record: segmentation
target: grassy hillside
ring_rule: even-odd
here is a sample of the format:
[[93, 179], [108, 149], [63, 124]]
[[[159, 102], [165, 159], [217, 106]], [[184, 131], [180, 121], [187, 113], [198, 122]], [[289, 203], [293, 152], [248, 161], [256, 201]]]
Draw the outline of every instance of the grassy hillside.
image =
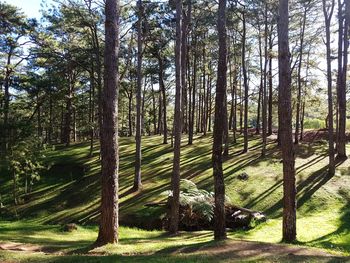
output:
[[[34, 190], [23, 203], [16, 207], [12, 206], [11, 193], [12, 182], [9, 175], [3, 172], [0, 177], [0, 191], [5, 208], [1, 209], [1, 219], [10, 219], [15, 216], [32, 224], [59, 224], [73, 222], [83, 225], [90, 225], [97, 222], [100, 190], [98, 151], [96, 144], [93, 158], [88, 157], [89, 146], [86, 142], [66, 148], [59, 146], [47, 151], [45, 161], [51, 167], [34, 186]], [[296, 163], [298, 190], [298, 239], [301, 244], [326, 248], [350, 253], [350, 161], [339, 164], [333, 178], [328, 177], [326, 172], [328, 160], [326, 154], [327, 144], [323, 142], [316, 142], [312, 144], [305, 143], [298, 146]], [[277, 242], [281, 241], [282, 181], [282, 169], [281, 158], [276, 144], [270, 139], [268, 146], [268, 155], [264, 158], [260, 157], [261, 138], [253, 135], [250, 139], [248, 154], [241, 154], [242, 138], [235, 145], [231, 144], [229, 156], [225, 159], [224, 168], [227, 195], [234, 204], [265, 212], [270, 220], [254, 229], [247, 231], [236, 231], [229, 233], [231, 237], [267, 242]], [[136, 193], [129, 192], [133, 182], [134, 162], [134, 138], [120, 138], [120, 202], [121, 224], [150, 228], [155, 224], [152, 219], [160, 217], [160, 209], [145, 207], [145, 203], [163, 199], [162, 192], [169, 189], [170, 177], [172, 169], [172, 150], [170, 145], [161, 145], [162, 138], [157, 136], [143, 138], [143, 156], [142, 175], [144, 190]], [[211, 165], [211, 136], [196, 137], [193, 146], [187, 146], [184, 139], [182, 150], [182, 177], [192, 180], [201, 188], [213, 190], [213, 183]], [[236, 176], [245, 171], [250, 177], [245, 181], [239, 180]], [[0, 239], [4, 240], [8, 234], [2, 232]]]

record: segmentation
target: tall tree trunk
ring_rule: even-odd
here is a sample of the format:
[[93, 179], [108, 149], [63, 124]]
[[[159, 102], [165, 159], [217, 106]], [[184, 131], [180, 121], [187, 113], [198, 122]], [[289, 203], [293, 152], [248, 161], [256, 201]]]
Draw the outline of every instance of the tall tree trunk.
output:
[[66, 146], [69, 146], [71, 142], [72, 122], [72, 115], [73, 107], [72, 103], [73, 97], [73, 79], [70, 75], [69, 77], [68, 90], [67, 94], [66, 105], [64, 133], [64, 142]]
[[105, 40], [104, 63], [104, 83], [102, 116], [103, 116], [101, 137], [101, 170], [102, 184], [101, 213], [98, 237], [96, 241], [96, 245], [103, 245], [109, 243], [118, 243], [118, 170], [119, 166], [118, 149], [118, 94], [119, 92], [117, 62], [118, 58], [119, 36], [119, 27], [118, 23], [119, 17], [119, 0], [105, 0]]
[[90, 157], [93, 155], [94, 137], [95, 116], [95, 102], [94, 104], [95, 98], [95, 70], [94, 65], [92, 60], [91, 64], [90, 81], [89, 108], [89, 115], [90, 135], [90, 148], [89, 155]]
[[163, 112], [162, 107], [162, 94], [160, 90], [159, 89], [158, 100], [158, 126], [157, 133], [160, 135], [164, 134], [163, 133], [162, 116]]
[[297, 95], [296, 114], [296, 118], [295, 122], [296, 126], [295, 125], [294, 143], [297, 144], [299, 143], [299, 134], [300, 120], [301, 100], [302, 80], [301, 76], [302, 62], [303, 57], [304, 41], [305, 30], [306, 22], [306, 17], [308, 8], [304, 7], [303, 19], [302, 24], [300, 35], [300, 51], [298, 67], [298, 73], [297, 71], [298, 77], [298, 88]]
[[271, 31], [269, 35], [269, 70], [268, 74], [269, 88], [268, 110], [268, 135], [272, 135], [273, 131], [272, 129], [273, 119], [273, 111], [272, 113], [273, 107], [273, 86], [272, 67], [272, 51], [273, 47], [272, 32], [272, 28]]
[[208, 85], [209, 93], [209, 111], [208, 115], [209, 113], [208, 122], [208, 129], [209, 133], [211, 131], [212, 115], [212, 79], [213, 78], [209, 77], [209, 87]]
[[242, 15], [243, 28], [242, 41], [242, 68], [243, 72], [244, 90], [244, 144], [243, 153], [247, 152], [248, 150], [248, 94], [249, 92], [248, 81], [245, 56], [246, 50], [246, 17], [245, 10], [243, 10]]
[[160, 54], [158, 54], [159, 72], [159, 85], [162, 96], [162, 107], [163, 113], [162, 111], [163, 123], [163, 144], [167, 144], [168, 143], [167, 138], [167, 113], [166, 104], [167, 104], [165, 87], [164, 80], [164, 69], [163, 60]]
[[181, 66], [182, 90], [183, 88], [182, 95], [182, 104], [183, 110], [182, 108], [183, 117], [182, 115], [183, 127], [183, 132], [187, 132], [188, 130], [188, 111], [187, 104], [188, 106], [187, 93], [187, 85], [186, 80], [187, 80], [186, 76], [187, 68], [188, 61], [187, 63], [188, 51], [188, 41], [187, 41], [190, 22], [191, 22], [192, 5], [191, 1], [188, 1], [187, 13], [185, 15], [185, 11], [183, 11], [182, 35], [181, 36], [182, 40], [181, 47]]
[[[203, 73], [203, 84], [202, 82], [203, 88], [202, 107], [201, 106], [202, 110], [201, 126], [201, 130], [203, 133], [203, 135], [206, 135], [206, 127], [205, 123], [207, 111], [206, 96], [206, 51], [206, 46], [204, 42], [203, 47], [203, 69], [202, 67]], [[206, 35], [204, 33], [204, 40]]]
[[337, 157], [340, 159], [347, 159], [346, 150], [346, 90], [347, 80], [346, 82], [347, 75], [348, 53], [349, 41], [348, 37], [349, 33], [350, 19], [350, 0], [344, 0], [345, 7], [345, 11], [342, 11], [342, 7], [339, 15], [344, 22], [343, 28], [339, 30], [339, 35], [342, 31], [343, 35], [340, 39], [343, 43], [343, 51], [338, 59], [342, 60], [340, 72], [338, 71], [339, 78], [338, 91], [338, 96], [339, 118], [338, 143], [337, 148], [338, 153]]
[[195, 115], [196, 95], [196, 88], [197, 82], [196, 84], [197, 74], [197, 47], [196, 49], [197, 41], [197, 37], [195, 34], [194, 38], [194, 42], [193, 45], [195, 49], [194, 54], [193, 68], [192, 87], [192, 96], [191, 103], [192, 101], [191, 112], [189, 122], [189, 131], [188, 144], [192, 146], [193, 140], [194, 127]]
[[128, 95], [128, 122], [129, 130], [128, 135], [130, 138], [133, 134], [133, 130], [132, 117], [132, 107], [133, 109], [132, 102], [133, 96], [133, 92], [131, 89], [130, 93], [126, 94]]
[[279, 0], [278, 38], [279, 83], [279, 107], [280, 129], [280, 133], [283, 164], [283, 242], [292, 242], [296, 240], [296, 196], [295, 173], [295, 164], [293, 143], [292, 124], [291, 95], [291, 74], [290, 63], [289, 40], [289, 19], [288, 0]]
[[10, 101], [10, 91], [9, 93], [10, 87], [10, 76], [12, 71], [10, 67], [11, 63], [11, 59], [13, 50], [13, 48], [11, 45], [10, 50], [7, 59], [6, 69], [5, 72], [4, 91], [4, 95], [3, 120], [4, 125], [3, 144], [3, 153], [6, 155], [7, 152], [9, 147], [10, 133], [9, 121]]
[[223, 140], [224, 145], [223, 156], [228, 156], [229, 154], [229, 132], [228, 121], [227, 104], [227, 92], [225, 95], [225, 107], [226, 111], [223, 113], [225, 114], [223, 119], [224, 123], [224, 127]]
[[219, 240], [226, 239], [225, 209], [225, 188], [222, 164], [222, 146], [224, 131], [224, 121], [221, 117], [225, 116], [226, 107], [225, 100], [227, 76], [226, 77], [227, 69], [227, 54], [226, 31], [226, 0], [219, 0], [218, 19], [219, 50], [219, 59], [217, 75], [216, 97], [215, 102], [215, 111], [214, 130], [213, 149], [212, 158], [214, 182], [215, 199], [214, 218], [214, 236], [215, 240]]
[[154, 135], [158, 134], [157, 133], [157, 114], [156, 107], [155, 96], [155, 92], [153, 86], [153, 81], [151, 77], [151, 83], [152, 99], [152, 109], [153, 119]]
[[326, 0], [322, 0], [323, 4], [323, 12], [325, 20], [326, 40], [327, 66], [328, 98], [328, 133], [329, 147], [328, 152], [329, 150], [329, 167], [328, 171], [329, 175], [333, 176], [335, 172], [334, 144], [333, 129], [333, 102], [332, 83], [332, 79], [331, 56], [331, 40], [330, 33], [331, 21], [334, 9], [335, 4], [335, 0], [332, 0], [331, 6], [326, 4]]
[[261, 155], [264, 157], [266, 155], [267, 133], [267, 81], [267, 77], [268, 55], [268, 19], [267, 21], [268, 13], [268, 7], [266, 2], [265, 5], [265, 12], [264, 17], [265, 19], [264, 24], [265, 28], [264, 29], [264, 61], [263, 76], [262, 97], [262, 151]]
[[143, 78], [142, 73], [142, 21], [143, 11], [142, 0], [138, 0], [138, 12], [137, 35], [138, 33], [137, 44], [138, 48], [137, 53], [137, 82], [136, 105], [136, 134], [135, 139], [136, 143], [135, 162], [135, 166], [134, 183], [133, 188], [136, 192], [142, 188], [141, 175], [141, 160], [142, 156], [141, 149], [141, 128], [142, 130], [141, 123], [141, 108], [142, 78]]
[[179, 219], [180, 187], [180, 164], [181, 144], [182, 122], [182, 91], [183, 79], [181, 75], [183, 72], [181, 68], [183, 64], [181, 60], [182, 56], [182, 23], [182, 0], [176, 0], [176, 37], [175, 56], [176, 78], [176, 89], [175, 106], [174, 127], [175, 139], [174, 146], [174, 150], [173, 171], [171, 180], [172, 192], [173, 193], [171, 201], [171, 213], [169, 231], [170, 233], [175, 234], [178, 232]]
[[48, 143], [50, 144], [52, 143], [53, 135], [53, 107], [52, 92], [50, 92], [49, 95], [49, 120], [48, 137]]

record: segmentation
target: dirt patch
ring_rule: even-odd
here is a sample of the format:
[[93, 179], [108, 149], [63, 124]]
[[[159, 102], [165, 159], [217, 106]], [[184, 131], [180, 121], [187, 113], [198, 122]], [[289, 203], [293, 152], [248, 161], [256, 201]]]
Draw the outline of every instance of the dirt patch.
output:
[[203, 246], [187, 247], [183, 247], [172, 251], [171, 253], [176, 254], [180, 253], [185, 254], [207, 254], [219, 259], [231, 258], [238, 260], [244, 258], [260, 258], [271, 259], [275, 258], [292, 260], [298, 258], [319, 258], [320, 261], [327, 260], [339, 260], [336, 262], [347, 262], [348, 258], [343, 257], [340, 255], [336, 255], [328, 253], [320, 249], [303, 247], [302, 246], [282, 244], [274, 244], [240, 240], [226, 240], [228, 241], [221, 242], [214, 245], [209, 244], [204, 244]]
[[[161, 250], [155, 253], [159, 254], [172, 254], [176, 255], [180, 254], [203, 255], [208, 255], [220, 261], [222, 259], [229, 259], [233, 261], [252, 258], [268, 259], [281, 260], [285, 259], [293, 262], [301, 259], [306, 260], [312, 258], [317, 259], [321, 262], [332, 260], [336, 260], [333, 262], [348, 262], [349, 258], [344, 257], [340, 255], [336, 255], [328, 253], [320, 249], [303, 247], [301, 246], [282, 244], [274, 244], [251, 241], [239, 240], [229, 240], [212, 244], [212, 242], [194, 245], [185, 246], [166, 249], [166, 251]], [[29, 253], [41, 252], [47, 254], [53, 254], [62, 256], [69, 255], [61, 252], [50, 250], [38, 245], [10, 242], [0, 242], [0, 250]], [[106, 254], [102, 253], [99, 253], [95, 250], [91, 250], [76, 254], [88, 256], [102, 256]], [[149, 253], [139, 254], [141, 255], [149, 255], [154, 254], [154, 252]]]
[[0, 250], [14, 251], [31, 252], [42, 252], [42, 247], [38, 245], [30, 244], [19, 243], [11, 242], [0, 242]]

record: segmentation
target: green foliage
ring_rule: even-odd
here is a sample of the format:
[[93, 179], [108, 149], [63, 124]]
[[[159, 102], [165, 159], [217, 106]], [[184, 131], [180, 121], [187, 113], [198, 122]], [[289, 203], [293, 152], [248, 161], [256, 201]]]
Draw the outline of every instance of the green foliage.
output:
[[13, 186], [15, 203], [17, 203], [17, 190], [21, 193], [23, 188], [25, 195], [32, 191], [31, 190], [34, 183], [40, 180], [40, 174], [45, 168], [42, 162], [42, 158], [44, 158], [43, 152], [44, 148], [38, 139], [28, 138], [18, 142], [11, 148], [11, 153], [8, 155], [7, 160], [9, 165], [9, 169], [13, 177], [14, 188]]
[[[189, 206], [190, 210], [200, 215], [208, 221], [212, 221], [214, 214], [214, 193], [207, 191], [203, 189], [198, 189], [195, 183], [187, 179], [180, 179], [180, 206]], [[172, 191], [167, 191], [165, 192], [168, 196], [172, 196]], [[228, 197], [226, 197], [226, 201], [229, 201]]]
[[304, 128], [307, 129], [322, 129], [326, 127], [325, 122], [324, 120], [316, 119], [305, 119], [304, 124]]

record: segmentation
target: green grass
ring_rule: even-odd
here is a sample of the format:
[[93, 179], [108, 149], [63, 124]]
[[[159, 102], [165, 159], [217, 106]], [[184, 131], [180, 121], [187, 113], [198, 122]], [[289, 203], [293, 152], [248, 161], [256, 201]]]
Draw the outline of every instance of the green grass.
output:
[[[61, 249], [69, 252], [71, 247], [78, 249], [92, 243], [96, 236], [96, 227], [88, 227], [97, 223], [100, 190], [99, 173], [98, 148], [96, 144], [93, 157], [88, 157], [89, 147], [88, 143], [80, 143], [67, 148], [57, 145], [53, 151], [47, 151], [45, 161], [51, 167], [34, 187], [32, 192], [23, 203], [15, 208], [12, 204], [11, 188], [12, 184], [10, 176], [3, 171], [0, 177], [0, 192], [5, 209], [1, 210], [1, 219], [11, 219], [16, 218], [26, 222], [25, 226], [17, 229], [11, 224], [7, 228], [16, 237], [28, 227], [33, 233], [33, 243], [41, 242], [35, 236], [46, 230], [51, 239], [50, 245], [60, 244], [64, 247], [66, 242], [70, 245]], [[326, 154], [327, 145], [324, 141], [311, 144], [301, 144], [296, 150], [297, 187], [298, 191], [298, 242], [302, 245], [325, 248], [332, 251], [340, 251], [347, 256], [350, 252], [350, 161], [339, 164], [334, 177], [329, 179], [326, 172], [328, 160]], [[234, 204], [265, 212], [269, 218], [267, 222], [251, 230], [241, 230], [230, 233], [230, 237], [274, 243], [281, 241], [282, 183], [282, 170], [281, 157], [277, 147], [271, 140], [268, 145], [268, 152], [265, 158], [260, 158], [261, 142], [260, 137], [252, 136], [249, 143], [250, 151], [242, 155], [242, 138], [235, 144], [231, 144], [229, 156], [225, 159], [224, 166], [226, 193]], [[172, 150], [170, 145], [162, 145], [162, 138], [157, 136], [143, 138], [143, 154], [142, 167], [143, 191], [138, 193], [129, 193], [133, 182], [134, 164], [134, 151], [135, 147], [133, 138], [120, 138], [120, 221], [122, 225], [134, 225], [145, 228], [152, 228], [164, 211], [156, 208], [145, 208], [144, 203], [162, 200], [161, 193], [169, 188], [172, 165]], [[186, 145], [186, 137], [183, 142], [181, 162], [182, 170], [181, 176], [195, 182], [198, 187], [213, 191], [213, 184], [211, 162], [211, 136], [196, 137], [193, 146]], [[163, 250], [162, 244], [128, 244], [122, 242], [113, 253], [111, 260], [119, 253], [129, 254], [133, 251], [140, 253], [152, 253]], [[82, 226], [77, 235], [55, 232], [57, 227], [48, 224], [62, 224], [74, 221]], [[146, 236], [143, 241], [155, 235], [159, 238], [160, 232], [134, 231], [127, 228], [122, 228], [121, 234], [131, 232], [135, 235], [139, 232]], [[192, 233], [187, 235], [192, 242], [184, 244], [182, 239], [178, 241], [183, 245], [197, 244], [199, 237]], [[249, 180], [241, 181], [236, 176], [245, 171], [249, 176]], [[9, 236], [0, 229], [0, 240], [10, 240]], [[210, 242], [212, 235], [207, 232], [204, 242]], [[176, 240], [170, 240], [169, 246], [177, 246]], [[30, 226], [31, 224], [37, 227], [35, 231]], [[138, 260], [136, 255], [134, 261]]]
[[[274, 251], [267, 256], [263, 254], [251, 253], [243, 255], [239, 248], [235, 248], [235, 242], [240, 239], [233, 239], [222, 242], [213, 242], [211, 231], [187, 232], [183, 232], [178, 236], [168, 236], [162, 231], [148, 231], [124, 227], [120, 227], [120, 242], [116, 245], [108, 245], [103, 247], [92, 249], [91, 245], [97, 237], [97, 227], [79, 227], [77, 231], [69, 232], [62, 232], [59, 226], [51, 225], [38, 225], [29, 221], [22, 221], [20, 222], [1, 222], [0, 239], [9, 242], [15, 242], [35, 244], [40, 246], [41, 252], [23, 253], [11, 251], [0, 251], [0, 261], [23, 262], [186, 262], [258, 262], [293, 262], [297, 261], [302, 262], [343, 262], [343, 258], [336, 254], [332, 257], [320, 255], [306, 256], [308, 255], [292, 255], [284, 254]], [[251, 249], [250, 244], [259, 249], [259, 243], [248, 243], [248, 248]], [[304, 249], [301, 245], [296, 249]], [[236, 236], [230, 234], [230, 238]]]

